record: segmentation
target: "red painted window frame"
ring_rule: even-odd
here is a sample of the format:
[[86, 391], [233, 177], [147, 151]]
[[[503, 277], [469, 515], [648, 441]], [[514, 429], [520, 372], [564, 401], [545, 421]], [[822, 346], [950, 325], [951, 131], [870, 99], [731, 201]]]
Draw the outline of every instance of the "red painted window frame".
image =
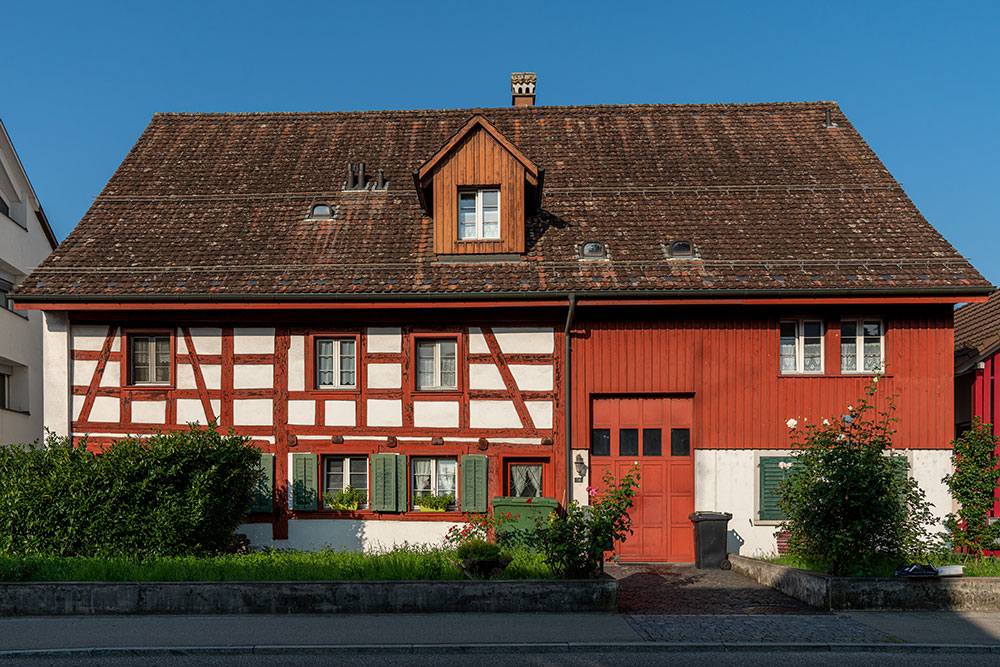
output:
[[[460, 397], [465, 395], [465, 382], [466, 352], [463, 345], [463, 336], [461, 332], [412, 332], [410, 336], [410, 355], [409, 363], [410, 387], [414, 396], [451, 396]], [[417, 349], [420, 342], [425, 342], [429, 340], [452, 340], [456, 342], [456, 387], [452, 389], [418, 389]]]
[[510, 486], [510, 466], [520, 464], [542, 464], [542, 482], [541, 497], [554, 497], [554, 480], [551, 461], [551, 457], [518, 455], [520, 456], [505, 456], [501, 458], [501, 482], [500, 486], [503, 497], [512, 497]]
[[[176, 329], [170, 328], [122, 328], [120, 344], [121, 352], [120, 372], [121, 376], [120, 386], [123, 390], [136, 391], [157, 391], [172, 390], [176, 388], [177, 368], [177, 340]], [[131, 374], [131, 346], [132, 336], [168, 336], [170, 341], [170, 383], [163, 383], [133, 384]]]
[[[367, 384], [363, 380], [363, 376], [366, 372], [365, 356], [361, 348], [361, 333], [355, 329], [325, 329], [304, 333], [304, 356], [305, 391], [319, 398], [356, 397], [361, 394], [362, 386]], [[355, 363], [356, 381], [354, 387], [334, 388], [319, 388], [316, 367], [317, 343], [321, 339], [350, 339], [355, 341]]]

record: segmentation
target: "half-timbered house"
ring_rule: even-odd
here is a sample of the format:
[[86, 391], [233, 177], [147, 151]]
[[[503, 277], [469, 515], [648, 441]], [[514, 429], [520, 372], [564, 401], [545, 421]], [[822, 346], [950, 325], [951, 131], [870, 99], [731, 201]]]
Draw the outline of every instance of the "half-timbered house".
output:
[[[778, 515], [773, 488], [788, 467], [789, 421], [841, 415], [876, 373], [884, 373], [883, 395], [897, 394], [898, 443], [941, 515], [952, 508], [940, 480], [947, 471], [952, 428], [952, 304], [985, 298], [990, 284], [929, 225], [834, 102], [716, 105], [534, 106], [534, 76], [514, 76], [509, 108], [311, 113], [157, 114], [74, 232], [17, 290], [18, 307], [45, 312], [48, 385], [63, 384], [45, 397], [47, 426], [99, 446], [121, 435], [212, 421], [252, 438], [272, 479], [244, 528], [256, 545], [348, 547], [437, 540], [464, 512], [485, 510], [498, 496], [587, 500], [586, 486], [599, 484], [603, 470], [642, 466], [642, 487], [634, 513], [636, 533], [623, 548], [624, 559], [690, 561], [694, 553], [688, 513], [705, 508], [732, 512], [731, 546], [746, 553], [773, 550]], [[366, 491], [358, 510], [328, 509], [322, 495], [350, 486]], [[454, 496], [452, 508], [430, 513], [416, 503], [423, 494]]]

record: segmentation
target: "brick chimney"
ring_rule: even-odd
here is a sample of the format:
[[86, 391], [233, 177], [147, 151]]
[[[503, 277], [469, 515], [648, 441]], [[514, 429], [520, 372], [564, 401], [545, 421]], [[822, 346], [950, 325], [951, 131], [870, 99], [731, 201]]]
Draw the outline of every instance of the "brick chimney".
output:
[[513, 106], [533, 106], [535, 99], [536, 74], [528, 72], [511, 73], [511, 82], [512, 102]]

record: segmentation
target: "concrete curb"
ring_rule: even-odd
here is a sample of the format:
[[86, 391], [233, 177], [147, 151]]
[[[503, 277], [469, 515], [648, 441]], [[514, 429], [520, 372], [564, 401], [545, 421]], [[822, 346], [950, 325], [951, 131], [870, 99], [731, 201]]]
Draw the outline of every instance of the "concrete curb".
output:
[[643, 653], [716, 652], [744, 652], [921, 653], [996, 654], [1000, 655], [1000, 645], [876, 643], [854, 644], [824, 643], [750, 643], [728, 642], [560, 642], [554, 643], [432, 644], [326, 645], [179, 646], [165, 647], [109, 647], [0, 651], [0, 659], [81, 658], [110, 657], [230, 655], [344, 655], [364, 653], [395, 654], [480, 654], [503, 653], [525, 654], [546, 653], [594, 653], [617, 652]]

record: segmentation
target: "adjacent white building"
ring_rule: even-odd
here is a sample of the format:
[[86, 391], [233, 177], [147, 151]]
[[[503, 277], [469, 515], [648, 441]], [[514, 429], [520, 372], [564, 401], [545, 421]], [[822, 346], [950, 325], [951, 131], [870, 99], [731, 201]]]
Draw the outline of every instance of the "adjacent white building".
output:
[[25, 443], [41, 438], [43, 433], [42, 313], [38, 311], [16, 311], [9, 295], [13, 288], [37, 266], [56, 247], [57, 242], [4, 125], [0, 120], [0, 444]]

